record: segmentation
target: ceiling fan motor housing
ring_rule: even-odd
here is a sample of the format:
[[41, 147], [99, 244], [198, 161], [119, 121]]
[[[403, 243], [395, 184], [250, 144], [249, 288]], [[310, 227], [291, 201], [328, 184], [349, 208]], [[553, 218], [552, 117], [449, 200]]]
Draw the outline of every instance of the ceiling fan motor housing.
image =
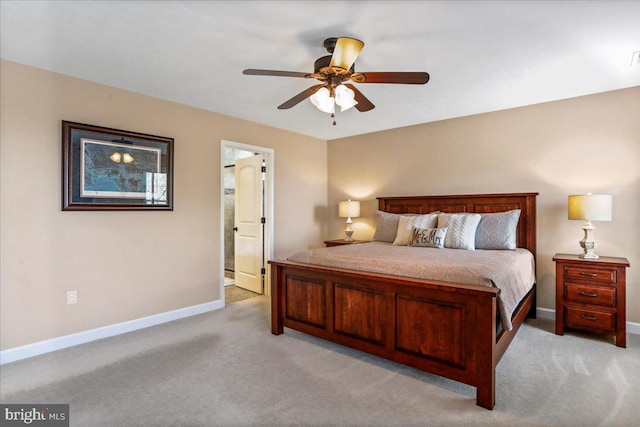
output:
[[319, 58], [315, 61], [314, 66], [314, 71], [316, 74], [320, 73], [322, 69], [330, 66], [331, 59], [332, 57], [331, 55], [327, 55]]
[[326, 38], [323, 44], [323, 45], [326, 50], [331, 54], [333, 54], [338, 38], [334, 37], [330, 38]]

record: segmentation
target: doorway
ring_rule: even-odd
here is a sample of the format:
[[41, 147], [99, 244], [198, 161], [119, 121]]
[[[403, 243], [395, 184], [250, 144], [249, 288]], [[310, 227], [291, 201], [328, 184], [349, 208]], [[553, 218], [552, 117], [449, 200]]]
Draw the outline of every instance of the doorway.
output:
[[267, 260], [272, 258], [273, 248], [273, 153], [272, 149], [223, 140], [221, 146], [221, 209], [222, 215], [221, 298], [224, 305], [263, 294], [270, 294]]

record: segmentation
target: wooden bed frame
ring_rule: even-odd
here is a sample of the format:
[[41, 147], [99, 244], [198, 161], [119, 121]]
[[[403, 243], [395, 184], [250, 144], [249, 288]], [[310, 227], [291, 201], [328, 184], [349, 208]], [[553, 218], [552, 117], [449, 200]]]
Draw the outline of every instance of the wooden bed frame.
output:
[[[535, 285], [513, 314], [511, 331], [498, 330], [497, 298], [501, 290], [494, 288], [389, 275], [281, 261], [271, 261], [272, 333], [278, 335], [287, 327], [476, 387], [477, 405], [489, 409], [495, 406], [495, 372], [496, 366], [526, 317], [535, 317]], [[401, 197], [378, 197], [380, 210], [393, 213], [466, 212], [488, 213], [521, 209], [517, 233], [517, 246], [526, 248], [536, 255], [536, 193]]]

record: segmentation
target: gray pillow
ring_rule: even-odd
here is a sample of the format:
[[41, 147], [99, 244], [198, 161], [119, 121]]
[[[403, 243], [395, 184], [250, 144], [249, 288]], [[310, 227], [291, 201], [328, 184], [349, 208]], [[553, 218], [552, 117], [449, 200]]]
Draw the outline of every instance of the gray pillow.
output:
[[412, 239], [409, 246], [415, 246], [439, 248], [444, 248], [444, 242], [447, 228], [413, 228]]
[[487, 213], [481, 214], [481, 218], [476, 231], [475, 242], [476, 249], [516, 250], [516, 231], [521, 210], [517, 209], [509, 211], [496, 213]]
[[400, 215], [377, 210], [376, 215], [376, 229], [372, 240], [393, 243], [396, 237], [399, 219]]

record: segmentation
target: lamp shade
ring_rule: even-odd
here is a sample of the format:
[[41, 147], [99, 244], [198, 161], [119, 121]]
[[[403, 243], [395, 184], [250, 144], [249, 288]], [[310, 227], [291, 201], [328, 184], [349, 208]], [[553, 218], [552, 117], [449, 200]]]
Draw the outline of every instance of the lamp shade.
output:
[[335, 103], [341, 107], [342, 112], [347, 110], [351, 108], [357, 104], [357, 101], [354, 100], [355, 95], [354, 91], [347, 87], [341, 84], [336, 87], [334, 91], [335, 97]]
[[326, 87], [322, 87], [311, 96], [310, 95], [310, 100], [313, 104], [317, 108], [321, 111], [327, 113], [334, 113], [335, 109], [335, 101], [330, 92]]
[[330, 65], [332, 67], [339, 67], [345, 70], [349, 70], [352, 66], [364, 46], [364, 42], [352, 38], [342, 37], [337, 40], [331, 60]]
[[602, 195], [586, 194], [584, 195], [570, 195], [568, 198], [568, 219], [573, 220], [604, 221], [612, 221], [612, 195]]
[[339, 202], [339, 217], [346, 218], [354, 218], [360, 216], [360, 201], [353, 201], [349, 200], [347, 201], [343, 201]]

